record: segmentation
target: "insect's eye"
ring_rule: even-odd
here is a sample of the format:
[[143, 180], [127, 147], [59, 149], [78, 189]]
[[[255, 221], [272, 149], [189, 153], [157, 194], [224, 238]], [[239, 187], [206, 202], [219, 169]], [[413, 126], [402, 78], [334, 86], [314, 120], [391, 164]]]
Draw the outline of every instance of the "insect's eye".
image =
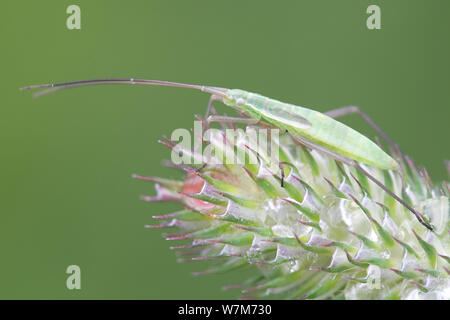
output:
[[245, 102], [244, 99], [240, 98], [238, 98], [236, 102], [237, 107], [238, 106], [240, 106], [244, 105]]

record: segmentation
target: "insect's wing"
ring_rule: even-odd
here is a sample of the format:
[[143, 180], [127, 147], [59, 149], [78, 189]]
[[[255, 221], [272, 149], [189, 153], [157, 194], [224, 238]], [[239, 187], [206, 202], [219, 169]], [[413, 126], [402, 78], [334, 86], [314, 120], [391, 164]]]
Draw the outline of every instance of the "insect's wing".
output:
[[286, 104], [282, 107], [272, 108], [265, 114], [262, 112], [264, 116], [277, 122], [287, 127], [290, 127], [295, 130], [295, 129], [304, 130], [312, 127], [312, 123], [307, 119], [301, 115], [299, 111], [299, 107], [292, 105], [286, 105]]

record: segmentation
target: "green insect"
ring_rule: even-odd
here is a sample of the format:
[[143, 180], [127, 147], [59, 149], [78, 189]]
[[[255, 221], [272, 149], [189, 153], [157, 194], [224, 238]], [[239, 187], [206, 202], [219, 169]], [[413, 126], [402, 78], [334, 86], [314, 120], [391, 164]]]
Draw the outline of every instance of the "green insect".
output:
[[[130, 79], [98, 79], [49, 84], [28, 86], [20, 89], [24, 90], [42, 88], [48, 88], [36, 93], [36, 97], [63, 89], [92, 85], [109, 84], [119, 84], [165, 86], [187, 88], [199, 90], [211, 94], [205, 116], [206, 122], [228, 122], [243, 123], [248, 125], [260, 123], [268, 124], [287, 132], [300, 143], [310, 148], [326, 154], [334, 159], [356, 168], [414, 214], [422, 225], [431, 230], [432, 226], [426, 222], [425, 217], [393, 192], [358, 164], [359, 162], [386, 170], [400, 170], [399, 164], [371, 140], [349, 127], [333, 119], [351, 113], [357, 113], [385, 139], [394, 149], [399, 150], [397, 146], [389, 137], [370, 117], [357, 107], [351, 106], [340, 108], [324, 113], [282, 102], [257, 94], [237, 89], [228, 89], [219, 87], [195, 85], [173, 82], [132, 78]], [[210, 115], [214, 101], [219, 101], [239, 112], [244, 117], [232, 117], [216, 115]]]

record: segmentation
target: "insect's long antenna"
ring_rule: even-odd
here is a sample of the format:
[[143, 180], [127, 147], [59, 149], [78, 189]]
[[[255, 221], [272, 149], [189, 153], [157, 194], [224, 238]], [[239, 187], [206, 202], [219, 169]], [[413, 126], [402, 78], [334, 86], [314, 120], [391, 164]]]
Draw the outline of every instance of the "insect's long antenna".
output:
[[37, 97], [63, 89], [85, 86], [97, 85], [112, 84], [141, 85], [164, 86], [194, 89], [224, 98], [228, 98], [225, 92], [229, 89], [219, 87], [205, 86], [188, 84], [173, 82], [156, 80], [125, 78], [114, 78], [110, 79], [97, 79], [73, 81], [69, 82], [34, 85], [24, 87], [19, 90], [26, 90], [44, 88], [49, 88], [33, 94]]

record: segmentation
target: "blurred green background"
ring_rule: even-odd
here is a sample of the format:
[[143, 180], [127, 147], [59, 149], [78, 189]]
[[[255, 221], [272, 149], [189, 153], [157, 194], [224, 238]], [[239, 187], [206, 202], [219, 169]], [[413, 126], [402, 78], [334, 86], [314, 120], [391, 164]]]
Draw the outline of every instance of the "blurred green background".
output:
[[[371, 115], [418, 164], [426, 166], [435, 182], [447, 178], [442, 160], [450, 158], [448, 149], [450, 105], [449, 87], [450, 57], [450, 0], [407, 0], [385, 1], [374, 0], [240, 1], [125, 1], [88, 0], [29, 1], [5, 0], [0, 3], [1, 64], [0, 159], [0, 298], [77, 299], [186, 299], [234, 298], [238, 293], [221, 291], [220, 287], [243, 279], [243, 274], [195, 277], [189, 274], [207, 267], [201, 262], [179, 264], [159, 230], [146, 230], [143, 225], [153, 223], [151, 215], [171, 212], [179, 207], [172, 204], [149, 204], [138, 200], [141, 194], [154, 194], [153, 185], [131, 179], [131, 173], [177, 177], [178, 173], [161, 166], [161, 160], [169, 158], [170, 151], [155, 141], [176, 128], [192, 128], [193, 115], [204, 112], [208, 96], [198, 92], [174, 88], [117, 86], [100, 86], [63, 91], [34, 100], [28, 92], [19, 92], [18, 88], [31, 84], [105, 77], [128, 77], [158, 79], [245, 89], [285, 101], [323, 111], [350, 104], [358, 105]], [[366, 7], [377, 3], [382, 9], [382, 30], [366, 29]], [[82, 289], [70, 291], [66, 287], [66, 267], [72, 264], [81, 266]], [[66, 9], [71, 3], [81, 6], [81, 30], [67, 30]], [[373, 138], [375, 133], [357, 116], [349, 116], [344, 122]]]

